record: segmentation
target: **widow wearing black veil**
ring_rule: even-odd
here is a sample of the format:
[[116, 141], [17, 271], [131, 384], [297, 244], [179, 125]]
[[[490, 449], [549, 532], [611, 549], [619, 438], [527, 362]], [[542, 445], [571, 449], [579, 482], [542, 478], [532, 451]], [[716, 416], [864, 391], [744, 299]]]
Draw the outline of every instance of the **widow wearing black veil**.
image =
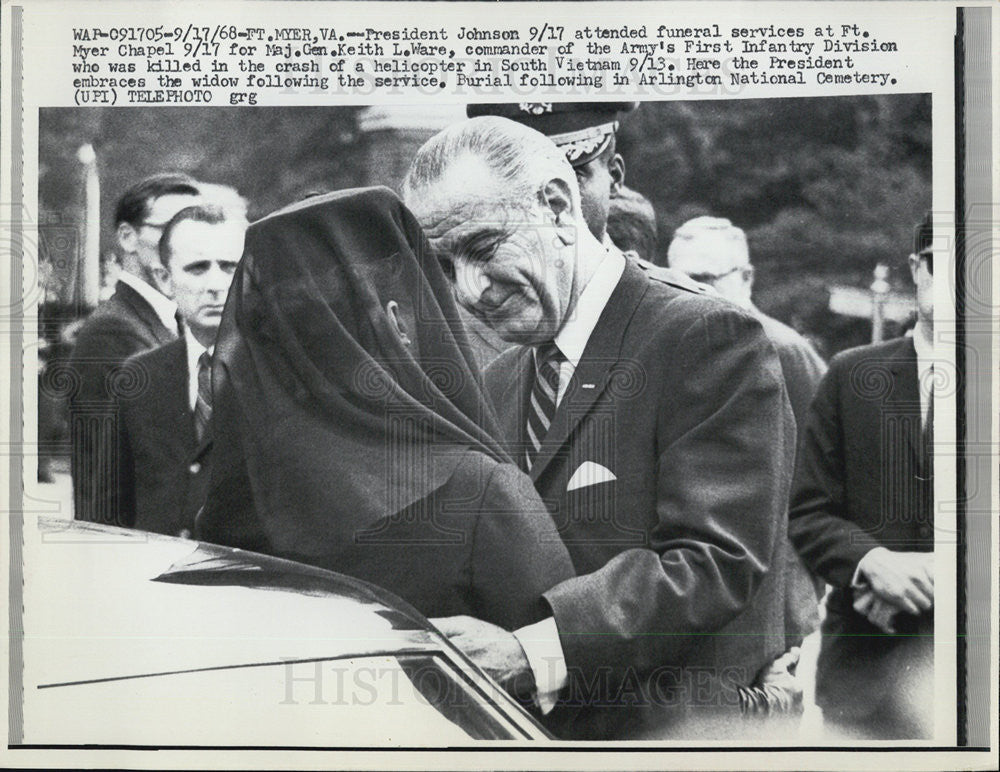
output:
[[416, 221], [389, 189], [374, 188], [318, 196], [275, 213], [249, 227], [243, 259], [235, 275], [219, 333], [213, 368], [213, 481], [198, 526], [198, 538], [291, 559], [369, 580], [392, 591], [431, 617], [469, 614], [512, 630], [541, 619], [546, 613], [541, 593], [573, 575], [572, 562], [532, 484], [494, 439], [497, 432], [449, 286]]

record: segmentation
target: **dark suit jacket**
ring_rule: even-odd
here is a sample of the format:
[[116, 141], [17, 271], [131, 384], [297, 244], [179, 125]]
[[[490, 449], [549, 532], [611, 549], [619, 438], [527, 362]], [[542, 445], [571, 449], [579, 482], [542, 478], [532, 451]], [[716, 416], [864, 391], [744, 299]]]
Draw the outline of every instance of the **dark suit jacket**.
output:
[[[785, 543], [787, 495], [794, 446], [794, 427], [776, 353], [753, 316], [729, 303], [683, 290], [657, 279], [630, 261], [596, 326], [530, 473], [581, 576], [552, 587], [545, 596], [553, 611], [570, 676], [570, 692], [548, 720], [557, 735], [578, 738], [667, 737], [696, 732], [698, 719], [717, 708], [734, 717], [738, 685], [750, 683], [759, 669], [783, 650], [783, 589], [779, 567]], [[487, 382], [509, 442], [522, 444], [533, 373], [532, 350], [517, 347], [504, 353], [488, 370]], [[587, 461], [603, 466], [615, 479], [567, 490], [573, 474]]]
[[[912, 339], [902, 338], [846, 351], [834, 357], [813, 403], [799, 456], [790, 510], [790, 535], [807, 565], [834, 587], [829, 598], [817, 678], [817, 701], [824, 710], [859, 715], [874, 710], [902, 660], [899, 651], [921, 641], [910, 636], [886, 636], [854, 611], [850, 585], [859, 560], [876, 545], [903, 551], [932, 551], [933, 545], [931, 458], [923, 446], [916, 357]], [[908, 617], [900, 621], [901, 632], [933, 631], [931, 614], [919, 619]]]
[[170, 535], [193, 535], [195, 517], [205, 500], [210, 472], [211, 430], [198, 442], [188, 395], [188, 367], [185, 339], [180, 339], [126, 360], [125, 369], [148, 384], [138, 395], [118, 398], [121, 449], [120, 496], [122, 515], [129, 527]]
[[72, 445], [71, 468], [74, 486], [75, 518], [115, 525], [126, 525], [126, 516], [116, 498], [117, 478], [120, 462], [118, 456], [116, 398], [144, 388], [143, 384], [131, 381], [129, 374], [120, 371], [121, 364], [130, 356], [176, 339], [177, 333], [166, 328], [146, 300], [125, 283], [118, 282], [114, 295], [97, 308], [79, 330], [70, 361], [79, 383], [70, 400], [70, 432]]
[[[797, 429], [797, 435], [800, 441], [807, 422], [808, 411], [817, 388], [827, 368], [826, 364], [805, 338], [789, 326], [755, 309], [756, 315], [778, 354]], [[824, 587], [823, 581], [813, 576], [794, 549], [789, 549], [784, 573], [786, 599], [785, 620], [787, 646], [796, 646], [819, 626], [818, 606]]]

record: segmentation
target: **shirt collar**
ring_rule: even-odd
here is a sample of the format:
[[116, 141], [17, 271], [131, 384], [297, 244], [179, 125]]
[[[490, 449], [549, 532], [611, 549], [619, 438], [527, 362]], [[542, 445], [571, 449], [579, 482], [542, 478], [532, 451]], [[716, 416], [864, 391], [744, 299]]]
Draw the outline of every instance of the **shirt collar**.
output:
[[178, 305], [141, 279], [127, 271], [122, 270], [119, 275], [118, 280], [130, 287], [140, 295], [152, 308], [160, 320], [168, 330], [177, 330], [176, 314]]
[[928, 342], [924, 335], [922, 327], [922, 323], [918, 321], [913, 330], [912, 337], [914, 346], [918, 360], [922, 362], [932, 362], [935, 356], [935, 350], [932, 342]]
[[580, 295], [569, 318], [554, 338], [554, 342], [559, 350], [574, 367], [578, 365], [599, 318], [623, 275], [626, 265], [626, 259], [620, 251], [612, 245]]
[[185, 323], [184, 328], [184, 337], [187, 349], [188, 362], [196, 365], [202, 353], [207, 350], [211, 356], [214, 346], [207, 349], [195, 338], [189, 327]]

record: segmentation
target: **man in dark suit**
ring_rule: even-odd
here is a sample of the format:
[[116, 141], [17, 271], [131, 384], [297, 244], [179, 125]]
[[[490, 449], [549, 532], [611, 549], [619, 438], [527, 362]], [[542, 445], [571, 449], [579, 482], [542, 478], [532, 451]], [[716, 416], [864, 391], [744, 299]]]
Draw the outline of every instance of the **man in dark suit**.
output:
[[201, 205], [181, 209], [166, 225], [159, 247], [162, 263], [169, 273], [170, 287], [185, 325], [182, 337], [129, 359], [125, 366], [134, 381], [145, 386], [118, 397], [120, 432], [120, 497], [124, 524], [147, 531], [191, 537], [195, 517], [205, 500], [210, 473], [211, 416], [210, 366], [212, 353], [231, 279], [242, 253], [245, 221], [227, 218], [225, 211], [213, 206]]
[[453, 275], [459, 301], [509, 343], [522, 344], [501, 356], [486, 375], [507, 438], [550, 510], [579, 575], [544, 594], [553, 616], [512, 634], [468, 617], [438, 621], [453, 641], [504, 683], [533, 676], [539, 705], [557, 735], [581, 738], [651, 738], [734, 731], [739, 722], [740, 689], [784, 649], [782, 585], [772, 567], [780, 556], [795, 433], [776, 355], [754, 317], [730, 304], [666, 282], [595, 238], [583, 215], [576, 177], [561, 151], [536, 131], [505, 119], [481, 117], [443, 131], [419, 150], [403, 188], [406, 199]]
[[933, 728], [933, 462], [932, 447], [934, 358], [932, 289], [933, 259], [931, 221], [921, 224], [909, 265], [916, 286], [918, 321], [912, 336], [844, 351], [833, 359], [812, 405], [796, 472], [790, 514], [790, 534], [806, 564], [834, 587], [828, 598], [817, 672], [816, 697], [829, 726], [852, 736], [883, 739], [929, 738]]
[[[709, 285], [723, 297], [745, 308], [756, 316], [778, 353], [787, 390], [800, 438], [803, 432], [810, 404], [827, 365], [808, 341], [792, 328], [760, 311], [752, 301], [755, 271], [751, 263], [745, 233], [727, 219], [704, 216], [687, 221], [678, 228], [668, 249], [669, 265], [695, 280]], [[785, 615], [787, 644], [798, 647], [802, 640], [819, 626], [818, 604], [823, 592], [823, 582], [813, 577], [792, 548], [786, 554], [785, 576], [786, 608]]]
[[77, 519], [120, 525], [122, 514], [115, 479], [119, 465], [114, 400], [119, 393], [128, 393], [138, 385], [130, 382], [130, 374], [121, 370], [122, 363], [130, 356], [178, 338], [177, 306], [169, 297], [167, 273], [160, 262], [158, 244], [163, 228], [175, 213], [194, 202], [199, 192], [196, 181], [186, 175], [164, 174], [150, 177], [129, 188], [118, 202], [115, 217], [121, 272], [114, 294], [89, 317], [79, 330], [70, 362], [75, 369], [79, 385], [70, 401], [71, 467], [74, 491], [74, 514]]

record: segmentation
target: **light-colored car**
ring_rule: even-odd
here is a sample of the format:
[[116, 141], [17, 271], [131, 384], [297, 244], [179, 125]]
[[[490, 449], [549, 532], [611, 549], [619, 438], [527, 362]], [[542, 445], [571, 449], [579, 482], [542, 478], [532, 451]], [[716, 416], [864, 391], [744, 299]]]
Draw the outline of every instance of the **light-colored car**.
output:
[[405, 602], [370, 584], [324, 570], [233, 549], [135, 531], [40, 518], [37, 529], [26, 524], [24, 550], [23, 743], [29, 745], [81, 745], [163, 747], [219, 746], [328, 748], [385, 745], [454, 745], [482, 739], [525, 740], [549, 737], [539, 724]]

